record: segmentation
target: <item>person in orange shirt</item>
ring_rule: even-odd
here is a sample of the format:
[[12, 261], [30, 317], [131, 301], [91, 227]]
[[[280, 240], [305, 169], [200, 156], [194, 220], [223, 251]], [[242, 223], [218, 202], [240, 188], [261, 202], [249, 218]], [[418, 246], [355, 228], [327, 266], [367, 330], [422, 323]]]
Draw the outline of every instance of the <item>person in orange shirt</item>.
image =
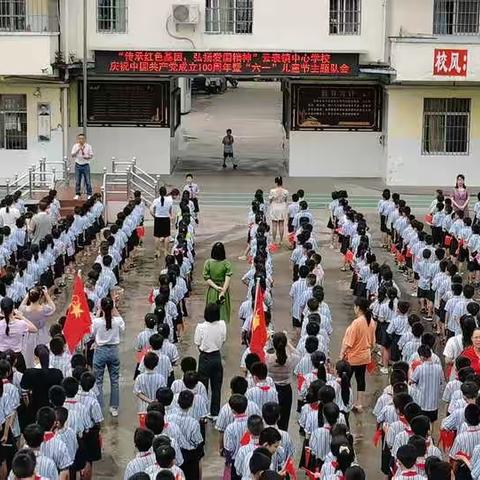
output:
[[359, 297], [355, 300], [354, 309], [356, 318], [345, 331], [340, 354], [340, 358], [346, 360], [351, 366], [351, 375], [355, 374], [357, 386], [357, 401], [352, 408], [360, 413], [363, 409], [363, 405], [365, 398], [366, 383], [365, 379], [367, 366], [372, 360], [372, 351], [375, 345], [375, 331], [376, 327], [375, 323], [372, 319], [372, 313], [369, 308], [370, 304], [368, 300], [364, 298]]

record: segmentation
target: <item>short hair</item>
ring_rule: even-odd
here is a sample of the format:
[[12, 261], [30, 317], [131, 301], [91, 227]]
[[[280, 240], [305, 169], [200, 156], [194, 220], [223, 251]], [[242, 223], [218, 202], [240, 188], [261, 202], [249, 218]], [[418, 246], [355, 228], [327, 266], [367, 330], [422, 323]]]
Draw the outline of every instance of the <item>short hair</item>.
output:
[[182, 358], [180, 365], [182, 372], [192, 371], [196, 371], [197, 369], [197, 362], [195, 358], [190, 356], [189, 356]]
[[169, 468], [175, 459], [175, 449], [171, 446], [165, 445], [161, 446], [155, 450], [155, 455], [157, 462], [161, 468]]
[[281, 412], [280, 405], [276, 402], [266, 402], [262, 408], [262, 416], [264, 420], [267, 425], [276, 425], [280, 416]]
[[12, 472], [16, 478], [29, 478], [35, 474], [36, 460], [36, 456], [34, 452], [30, 449], [25, 448], [18, 451], [13, 458], [12, 463]]
[[37, 423], [46, 431], [52, 431], [56, 420], [55, 410], [49, 406], [40, 408], [37, 412], [36, 419]]
[[408, 469], [412, 468], [415, 464], [418, 457], [416, 448], [412, 444], [407, 444], [399, 447], [396, 457], [401, 464]]
[[238, 394], [234, 394], [230, 397], [229, 401], [229, 405], [232, 410], [237, 414], [241, 414], [245, 413], [246, 410], [248, 405], [248, 401], [246, 397], [244, 395]]
[[189, 390], [184, 390], [179, 393], [178, 398], [178, 404], [181, 410], [186, 410], [193, 406], [194, 398], [194, 393]]
[[67, 377], [62, 380], [62, 387], [64, 388], [65, 392], [67, 398], [73, 398], [78, 393], [79, 387], [79, 382], [73, 377]]
[[272, 427], [266, 427], [260, 432], [259, 439], [259, 445], [263, 445], [265, 444], [272, 445], [281, 441], [282, 437], [280, 433], [276, 428]]
[[242, 376], [234, 376], [230, 381], [230, 388], [233, 393], [245, 394], [248, 388], [248, 381]]
[[262, 362], [256, 362], [256, 363], [252, 365], [251, 370], [252, 375], [260, 380], [265, 380], [267, 377], [268, 373], [268, 369], [266, 364]]
[[139, 427], [135, 429], [134, 438], [134, 443], [136, 448], [141, 452], [147, 452], [152, 446], [154, 435], [152, 431], [148, 429]]
[[89, 371], [86, 371], [81, 375], [80, 380], [80, 385], [83, 391], [87, 392], [91, 390], [95, 385], [96, 381], [95, 377], [93, 373]]
[[43, 441], [44, 434], [44, 430], [38, 423], [34, 423], [25, 427], [23, 434], [26, 444], [30, 447], [34, 449], [39, 448]]
[[170, 387], [161, 387], [157, 389], [156, 394], [156, 400], [164, 406], [170, 406], [173, 400], [174, 396], [174, 394]]
[[220, 319], [220, 308], [218, 304], [214, 303], [208, 303], [205, 308], [204, 313], [204, 317], [207, 322], [212, 322], [219, 321]]
[[151, 371], [155, 369], [158, 365], [159, 361], [159, 358], [157, 354], [153, 352], [147, 352], [143, 359], [143, 363], [146, 369], [150, 370]]

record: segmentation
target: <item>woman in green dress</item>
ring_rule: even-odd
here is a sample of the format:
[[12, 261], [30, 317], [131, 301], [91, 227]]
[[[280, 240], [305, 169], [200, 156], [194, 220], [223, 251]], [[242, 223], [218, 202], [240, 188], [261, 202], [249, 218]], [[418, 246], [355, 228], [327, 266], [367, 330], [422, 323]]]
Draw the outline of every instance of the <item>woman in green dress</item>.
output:
[[213, 303], [218, 303], [220, 306], [220, 319], [229, 323], [231, 307], [229, 289], [230, 281], [232, 274], [232, 267], [230, 261], [226, 260], [225, 247], [220, 241], [213, 245], [211, 252], [211, 258], [205, 261], [203, 272], [204, 279], [208, 286], [206, 297], [206, 304]]

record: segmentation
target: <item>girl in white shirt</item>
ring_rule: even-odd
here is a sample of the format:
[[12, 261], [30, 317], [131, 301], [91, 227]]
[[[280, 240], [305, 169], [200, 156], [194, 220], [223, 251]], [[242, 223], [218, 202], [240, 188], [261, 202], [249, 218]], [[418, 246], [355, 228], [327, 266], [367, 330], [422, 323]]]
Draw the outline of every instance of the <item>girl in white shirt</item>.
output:
[[112, 299], [107, 297], [101, 301], [101, 316], [97, 317], [93, 319], [92, 332], [95, 338], [95, 348], [93, 360], [93, 365], [98, 391], [98, 401], [103, 407], [103, 378], [105, 367], [107, 367], [109, 373], [111, 386], [110, 401], [110, 412], [113, 417], [118, 417], [119, 397], [119, 386], [120, 360], [118, 348], [121, 334], [125, 331], [125, 324], [123, 319], [119, 314]]

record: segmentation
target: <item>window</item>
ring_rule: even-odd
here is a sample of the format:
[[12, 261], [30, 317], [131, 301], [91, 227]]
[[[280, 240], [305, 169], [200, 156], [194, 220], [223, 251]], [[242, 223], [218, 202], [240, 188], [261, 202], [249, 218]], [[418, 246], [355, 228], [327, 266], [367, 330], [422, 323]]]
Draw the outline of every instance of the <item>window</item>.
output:
[[470, 99], [451, 98], [447, 99], [427, 98], [424, 101], [424, 118], [422, 154], [427, 155], [437, 154], [446, 155], [469, 154]]
[[361, 0], [330, 0], [330, 34], [347, 35], [360, 35], [361, 17]]
[[434, 34], [447, 35], [474, 35], [479, 34], [479, 24], [480, 0], [435, 0], [434, 5]]
[[206, 32], [211, 33], [251, 34], [253, 22], [253, 0], [207, 0], [206, 5]]
[[[170, 126], [169, 115], [169, 82], [148, 83], [104, 82], [97, 82], [89, 81], [88, 88], [87, 116], [89, 125], [100, 125], [104, 126], [115, 125], [131, 125], [165, 127]], [[81, 90], [80, 91], [80, 106], [82, 105]], [[78, 119], [82, 118], [81, 110]]]
[[103, 33], [125, 33], [127, 24], [127, 0], [97, 0], [97, 31]]
[[27, 150], [27, 116], [26, 95], [0, 95], [0, 148], [11, 150]]

